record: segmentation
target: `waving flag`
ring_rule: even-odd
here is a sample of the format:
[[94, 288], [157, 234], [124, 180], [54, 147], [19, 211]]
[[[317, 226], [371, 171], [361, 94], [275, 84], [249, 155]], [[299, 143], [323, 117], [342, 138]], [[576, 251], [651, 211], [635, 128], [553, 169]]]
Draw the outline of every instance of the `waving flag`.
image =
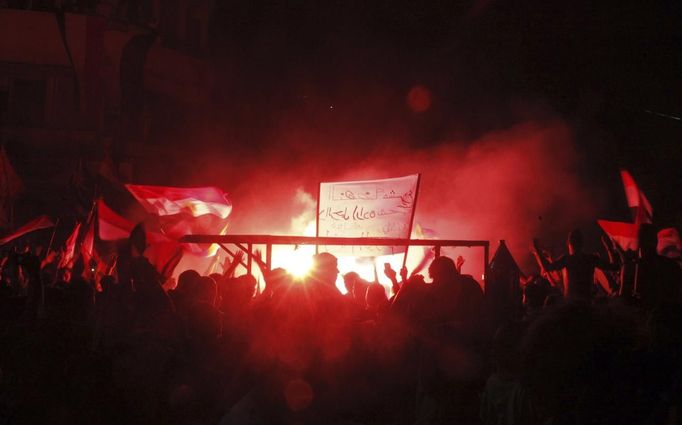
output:
[[148, 212], [162, 216], [186, 213], [193, 217], [197, 217], [207, 214], [215, 215], [223, 219], [227, 218], [231, 212], [232, 206], [227, 196], [221, 189], [214, 187], [186, 188], [135, 185], [127, 184], [126, 187], [129, 191]]
[[[160, 217], [160, 224], [166, 235], [172, 238], [177, 239], [190, 234], [213, 234], [224, 235], [227, 231], [227, 222], [219, 217], [212, 215], [203, 215], [199, 217], [192, 217], [185, 214], [179, 214], [177, 215]], [[183, 244], [187, 252], [198, 256], [209, 257], [214, 256], [220, 247], [216, 244]]]
[[651, 205], [644, 194], [638, 187], [634, 179], [627, 170], [621, 170], [621, 176], [628, 204], [633, 214], [635, 224], [652, 223], [653, 210]]
[[[232, 206], [226, 194], [220, 189], [215, 187], [185, 188], [155, 186], [125, 185], [130, 192], [148, 212], [158, 215], [161, 227], [166, 235], [176, 239], [189, 234], [225, 234], [227, 227], [226, 219], [231, 212]], [[213, 244], [209, 245], [185, 244], [185, 250], [195, 255], [207, 257], [215, 255], [218, 249], [217, 245]]]
[[64, 249], [59, 265], [60, 268], [64, 267], [68, 267], [73, 260], [75, 255], [76, 250], [76, 246], [77, 240], [81, 225], [81, 223], [77, 222], [71, 234], [67, 239], [65, 243]]
[[[174, 268], [182, 257], [183, 251], [183, 246], [169, 237], [156, 232], [145, 231], [145, 238], [148, 246], [145, 255], [160, 273], [165, 275]], [[100, 240], [111, 241], [124, 239], [128, 239], [136, 224], [119, 215], [110, 208], [100, 199], [97, 205]]]
[[97, 210], [99, 233], [100, 239], [106, 241], [114, 241], [128, 238], [135, 224], [116, 213], [104, 203], [101, 199], [97, 201]]
[[10, 234], [0, 239], [0, 245], [3, 245], [19, 237], [31, 232], [42, 229], [43, 229], [55, 226], [50, 217], [43, 215], [27, 223]]
[[638, 240], [639, 224], [601, 220], [597, 220], [598, 224], [611, 239], [619, 245], [622, 250], [638, 250]]
[[94, 244], [95, 234], [94, 217], [91, 217], [86, 225], [85, 232], [82, 238], [80, 249], [80, 251], [87, 265], [95, 254], [94, 253]]
[[[112, 241], [128, 239], [136, 224], [129, 220], [121, 216], [105, 204], [103, 200], [97, 201], [97, 211], [99, 230], [99, 236], [102, 241]], [[146, 241], [151, 244], [168, 242], [172, 240], [168, 237], [159, 233], [146, 231]]]

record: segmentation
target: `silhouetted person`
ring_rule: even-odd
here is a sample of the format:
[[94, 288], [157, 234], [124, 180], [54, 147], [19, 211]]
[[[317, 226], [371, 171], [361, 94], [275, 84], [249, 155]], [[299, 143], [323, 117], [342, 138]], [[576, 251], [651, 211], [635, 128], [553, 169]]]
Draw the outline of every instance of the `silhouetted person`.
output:
[[594, 283], [594, 271], [595, 267], [605, 270], [619, 270], [620, 266], [618, 257], [614, 255], [612, 242], [606, 237], [601, 238], [610, 259], [606, 261], [596, 255], [583, 253], [583, 235], [577, 228], [569, 234], [567, 243], [569, 254], [565, 255], [554, 261], [549, 260], [543, 256], [538, 239], [533, 240], [535, 257], [539, 265], [547, 272], [563, 270], [564, 279], [564, 297], [568, 299], [574, 299], [586, 301], [590, 301], [592, 296], [592, 287]]
[[385, 288], [380, 283], [373, 283], [366, 288], [366, 310], [370, 318], [375, 319], [388, 307], [388, 299]]
[[363, 308], [365, 307], [365, 295], [368, 289], [369, 283], [360, 277], [358, 273], [354, 272], [349, 272], [343, 275], [344, 286], [346, 287], [347, 293], [347, 297], [356, 303]]
[[680, 296], [682, 285], [682, 271], [675, 261], [658, 254], [656, 249], [657, 245], [657, 235], [652, 225], [643, 224], [640, 228], [639, 237], [640, 257], [636, 263], [635, 280], [635, 291], [640, 297], [645, 308], [650, 309], [664, 303], [673, 303], [680, 302]]
[[460, 275], [453, 260], [443, 256], [433, 260], [428, 270], [433, 282], [426, 286], [427, 294], [422, 309], [422, 327], [420, 331], [420, 352], [417, 395], [417, 424], [476, 423], [479, 413], [477, 395], [475, 388], [482, 371], [481, 353], [478, 349], [476, 339], [476, 324], [480, 322], [480, 314], [483, 296], [480, 286], [469, 276]]

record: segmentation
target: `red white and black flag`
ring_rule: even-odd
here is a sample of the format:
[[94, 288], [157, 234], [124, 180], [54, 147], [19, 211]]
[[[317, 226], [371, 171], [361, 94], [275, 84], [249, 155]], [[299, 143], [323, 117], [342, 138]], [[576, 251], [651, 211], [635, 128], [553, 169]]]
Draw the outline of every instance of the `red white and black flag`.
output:
[[602, 220], [597, 220], [598, 224], [609, 237], [624, 251], [630, 250], [634, 251], [638, 249], [638, 234], [640, 225], [631, 223]]
[[[183, 252], [182, 247], [179, 243], [166, 236], [156, 232], [145, 231], [145, 236], [147, 247], [145, 253], [151, 263], [155, 265], [157, 271], [165, 275], [174, 268], [182, 257]], [[104, 241], [113, 241], [127, 239], [131, 236], [131, 233], [136, 226], [133, 222], [121, 216], [109, 207], [100, 199], [97, 203], [97, 210], [99, 234], [99, 238]]]
[[639, 188], [631, 174], [626, 170], [621, 170], [621, 177], [623, 184], [628, 204], [632, 212], [634, 223], [639, 224], [648, 223], [652, 223], [653, 211], [651, 204], [644, 194]]
[[[225, 234], [227, 230], [227, 218], [232, 210], [232, 205], [226, 193], [216, 187], [180, 188], [176, 187], [129, 185], [125, 186], [144, 208], [147, 212], [159, 216], [159, 222], [164, 234], [173, 239], [177, 239], [190, 234]], [[217, 244], [184, 244], [185, 250], [195, 255], [206, 257], [214, 256], [218, 249]]]
[[135, 185], [127, 184], [126, 187], [129, 191], [148, 212], [161, 216], [172, 215], [184, 213], [197, 217], [207, 214], [217, 216], [225, 220], [231, 212], [232, 205], [227, 196], [221, 189], [214, 187], [184, 188], [172, 187]]

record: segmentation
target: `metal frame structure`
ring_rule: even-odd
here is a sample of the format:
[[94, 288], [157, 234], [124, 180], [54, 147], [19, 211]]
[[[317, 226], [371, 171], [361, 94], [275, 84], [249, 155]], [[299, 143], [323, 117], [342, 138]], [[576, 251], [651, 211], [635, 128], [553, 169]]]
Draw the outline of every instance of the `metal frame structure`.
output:
[[[222, 248], [234, 259], [237, 254], [227, 248], [227, 244], [234, 245], [247, 255], [247, 262], [239, 262], [251, 273], [253, 261], [257, 262], [262, 267], [270, 271], [272, 262], [272, 245], [279, 245], [351, 246], [433, 246], [436, 257], [440, 256], [441, 247], [482, 247], [484, 251], [484, 280], [487, 280], [487, 275], [489, 259], [490, 242], [483, 240], [436, 240], [414, 239], [376, 238], [317, 237], [270, 235], [260, 235], [245, 234], [241, 235], [185, 235], [179, 242], [186, 243], [208, 244], [215, 243]], [[264, 261], [254, 253], [254, 245], [262, 245], [266, 247]]]

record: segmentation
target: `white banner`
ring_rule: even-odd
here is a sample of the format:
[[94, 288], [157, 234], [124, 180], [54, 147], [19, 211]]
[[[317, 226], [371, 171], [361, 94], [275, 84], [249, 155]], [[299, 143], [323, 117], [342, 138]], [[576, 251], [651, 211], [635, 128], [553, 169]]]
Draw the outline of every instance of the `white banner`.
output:
[[[318, 215], [318, 236], [329, 237], [409, 238], [410, 234], [418, 187], [419, 174], [402, 177], [377, 180], [320, 183]], [[405, 247], [357, 246], [355, 247], [324, 247], [323, 250], [332, 252], [338, 255], [371, 256], [385, 255], [404, 252]]]

